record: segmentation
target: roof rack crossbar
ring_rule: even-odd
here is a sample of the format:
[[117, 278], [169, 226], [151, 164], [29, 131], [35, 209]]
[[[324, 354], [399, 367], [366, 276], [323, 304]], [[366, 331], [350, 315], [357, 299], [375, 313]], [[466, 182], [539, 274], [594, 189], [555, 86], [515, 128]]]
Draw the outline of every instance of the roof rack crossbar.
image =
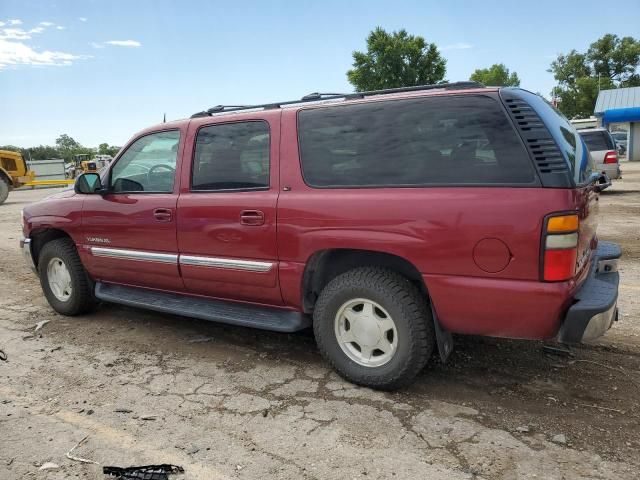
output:
[[482, 83], [471, 81], [457, 82], [394, 88], [361, 92], [356, 92], [344, 94], [334, 93], [322, 93], [316, 92], [305, 95], [302, 99], [280, 102], [274, 102], [256, 105], [219, 105], [194, 114], [190, 118], [209, 116], [216, 113], [229, 112], [254, 109], [277, 109], [283, 106], [324, 100], [339, 99], [337, 98], [352, 99], [363, 98], [371, 96], [428, 90], [443, 89], [453, 90], [457, 89], [480, 88], [484, 87]]

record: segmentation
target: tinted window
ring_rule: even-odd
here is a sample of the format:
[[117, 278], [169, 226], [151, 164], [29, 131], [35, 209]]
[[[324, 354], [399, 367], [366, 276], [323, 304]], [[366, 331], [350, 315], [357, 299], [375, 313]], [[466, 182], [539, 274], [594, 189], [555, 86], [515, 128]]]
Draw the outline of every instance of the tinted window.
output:
[[308, 184], [319, 187], [412, 186], [443, 184], [528, 184], [535, 180], [530, 160], [504, 112], [494, 99], [484, 96], [459, 96], [400, 100], [302, 110], [299, 114], [299, 129], [300, 151], [304, 178]]
[[173, 191], [178, 147], [180, 136], [179, 131], [165, 131], [144, 136], [134, 142], [118, 160], [111, 170], [111, 187], [114, 192], [133, 192], [142, 191], [147, 192], [168, 193]]
[[593, 162], [586, 147], [579, 134], [564, 115], [540, 96], [524, 90], [519, 90], [519, 93], [538, 114], [545, 124], [570, 167], [575, 183], [579, 184], [588, 181], [593, 170]]
[[269, 148], [270, 142], [268, 126], [266, 122], [254, 121], [250, 122], [215, 125], [202, 128], [198, 131], [192, 177], [192, 190], [260, 189], [269, 188]]
[[613, 142], [609, 133], [604, 131], [584, 132], [580, 132], [580, 133], [590, 151], [596, 151], [611, 150], [615, 148]]

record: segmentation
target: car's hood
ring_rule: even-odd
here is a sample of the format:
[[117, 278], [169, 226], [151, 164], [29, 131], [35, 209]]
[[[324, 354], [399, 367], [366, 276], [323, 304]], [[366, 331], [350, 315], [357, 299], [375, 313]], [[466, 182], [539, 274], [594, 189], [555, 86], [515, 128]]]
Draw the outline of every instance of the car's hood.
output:
[[68, 198], [76, 195], [73, 185], [72, 185], [62, 190], [47, 196], [40, 200], [41, 201], [45, 201], [53, 199]]

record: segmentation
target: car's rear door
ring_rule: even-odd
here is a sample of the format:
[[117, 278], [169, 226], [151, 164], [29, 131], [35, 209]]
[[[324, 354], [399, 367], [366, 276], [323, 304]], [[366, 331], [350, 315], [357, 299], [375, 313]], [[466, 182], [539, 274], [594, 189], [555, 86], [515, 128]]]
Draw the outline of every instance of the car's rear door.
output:
[[184, 137], [180, 129], [170, 129], [146, 134], [134, 140], [117, 159], [103, 180], [108, 186], [108, 193], [101, 195], [87, 195], [83, 205], [83, 244], [80, 249], [84, 264], [93, 278], [100, 281], [175, 291], [183, 290], [183, 284], [178, 270], [176, 228], [176, 207], [178, 195], [179, 154], [182, 150]]
[[280, 111], [264, 111], [251, 114], [214, 116], [193, 120], [189, 128], [178, 208], [178, 246], [180, 254], [180, 268], [186, 291], [195, 294], [233, 300], [259, 302], [274, 305], [283, 304], [278, 283], [278, 265], [276, 235], [276, 208], [279, 186], [278, 169], [280, 126]]

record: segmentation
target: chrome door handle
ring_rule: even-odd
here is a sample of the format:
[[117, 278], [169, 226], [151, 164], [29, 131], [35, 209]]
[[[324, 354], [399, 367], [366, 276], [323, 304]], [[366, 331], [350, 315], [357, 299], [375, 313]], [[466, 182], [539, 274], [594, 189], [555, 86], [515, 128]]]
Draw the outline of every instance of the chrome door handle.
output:
[[240, 222], [242, 225], [253, 226], [257, 226], [264, 225], [265, 221], [265, 217], [263, 212], [258, 210], [243, 210], [240, 215]]
[[172, 213], [171, 209], [163, 208], [158, 208], [153, 211], [153, 214], [156, 220], [162, 222], [170, 222], [172, 218]]

